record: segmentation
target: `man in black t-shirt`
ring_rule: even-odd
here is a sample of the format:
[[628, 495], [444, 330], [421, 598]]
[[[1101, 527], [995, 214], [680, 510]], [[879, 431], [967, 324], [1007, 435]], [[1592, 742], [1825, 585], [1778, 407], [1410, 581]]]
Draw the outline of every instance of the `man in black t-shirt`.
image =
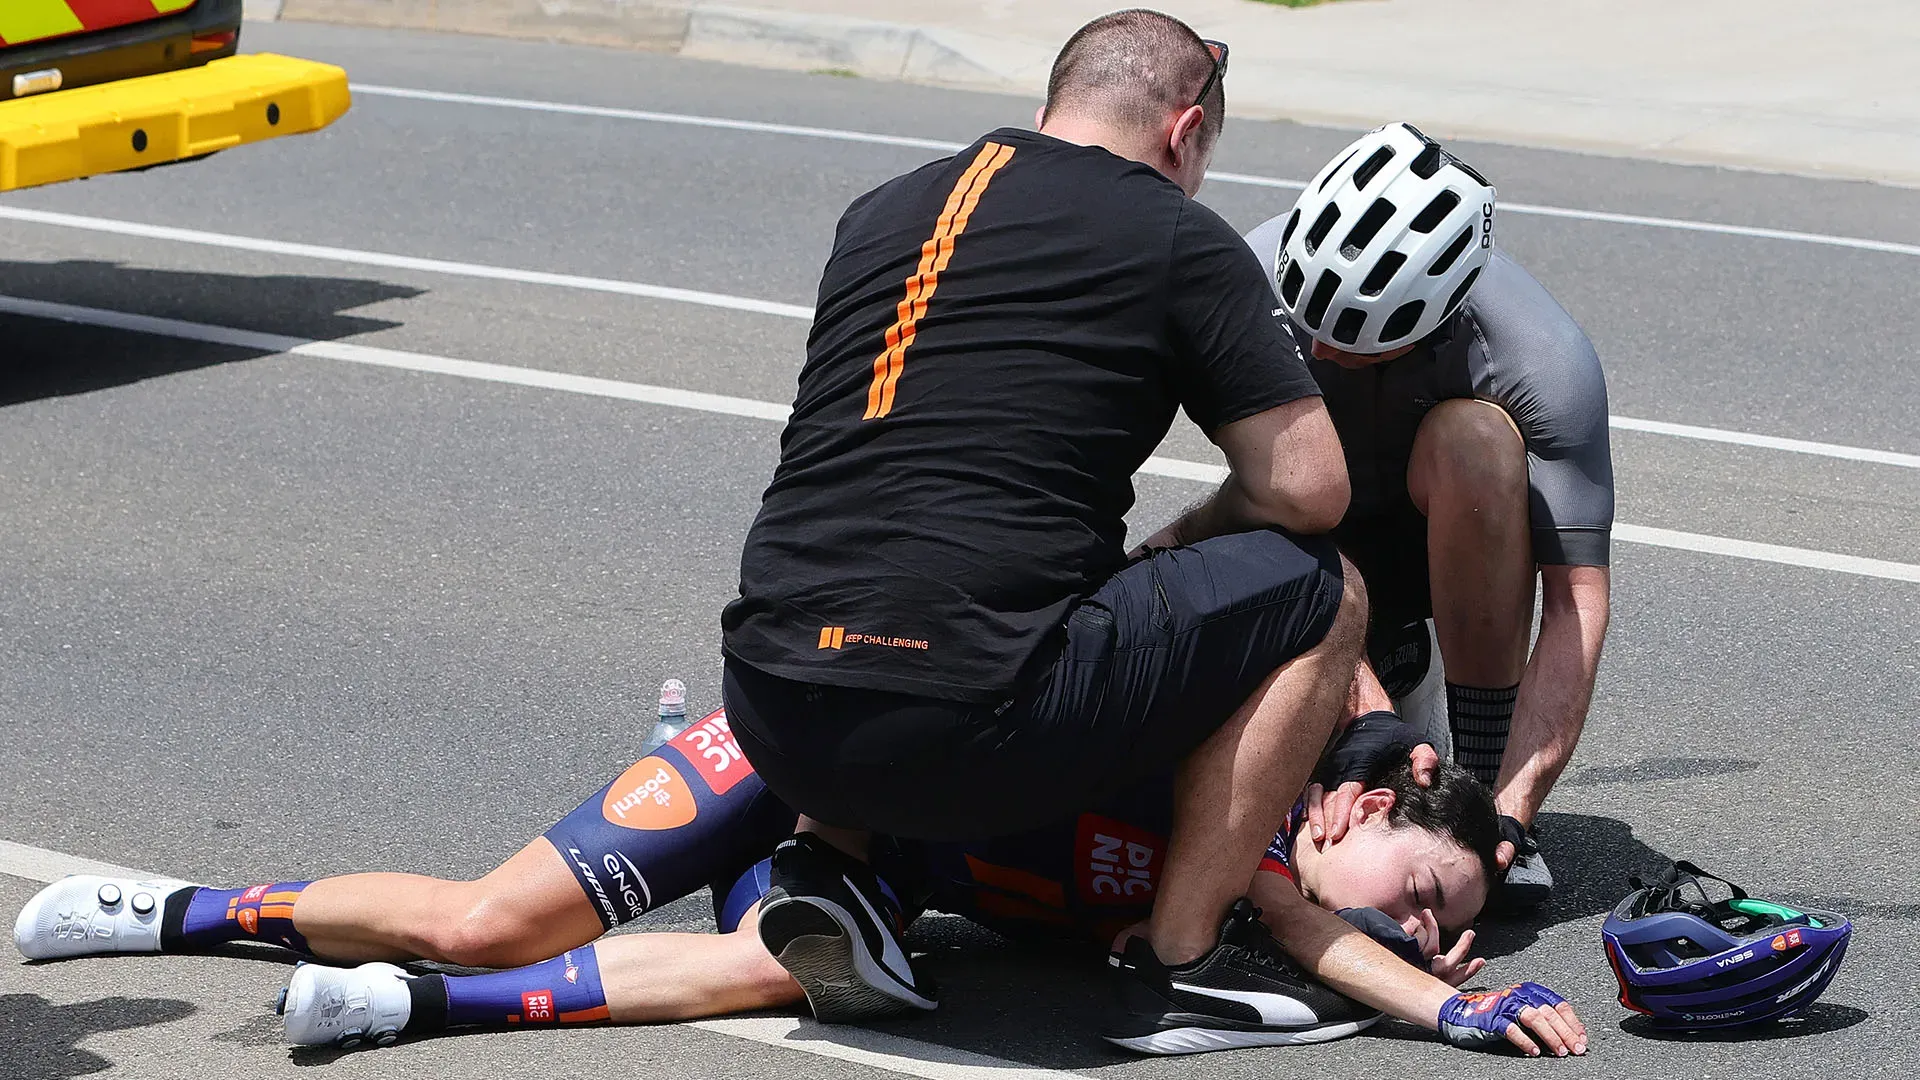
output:
[[[1300, 1040], [1300, 984], [1225, 920], [1325, 745], [1360, 655], [1365, 602], [1324, 532], [1340, 519], [1349, 497], [1340, 444], [1258, 262], [1225, 221], [1194, 200], [1220, 127], [1225, 51], [1164, 14], [1129, 10], [1089, 23], [1061, 51], [1037, 132], [1003, 129], [855, 200], [837, 230], [778, 467], [743, 548], [740, 597], [723, 614], [726, 705], [735, 738], [773, 791], [803, 814], [800, 834], [777, 852], [759, 932], [825, 1021], [935, 1006], [897, 941], [897, 905], [863, 864], [870, 830], [934, 841], [1002, 834], [1064, 818], [1144, 775], [1182, 761], [1174, 831], [1142, 957], [1128, 954], [1129, 1006], [1120, 1034], [1218, 1027], [1238, 1045]], [[1232, 476], [1166, 535], [1175, 546], [1130, 560], [1122, 547], [1133, 476], [1182, 409], [1225, 451]], [[1327, 912], [1288, 948], [1346, 969], [1314, 971], [1337, 989], [1366, 998], [1389, 956]]]

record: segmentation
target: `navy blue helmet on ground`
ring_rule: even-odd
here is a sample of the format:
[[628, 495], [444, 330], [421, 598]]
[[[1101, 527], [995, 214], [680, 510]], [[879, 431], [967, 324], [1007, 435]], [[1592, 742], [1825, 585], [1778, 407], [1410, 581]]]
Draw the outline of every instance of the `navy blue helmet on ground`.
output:
[[[1609, 914], [1602, 929], [1607, 956], [1620, 984], [1620, 1002], [1664, 1027], [1688, 1030], [1731, 1027], [1794, 1016], [1812, 1005], [1832, 979], [1847, 948], [1852, 929], [1849, 920], [1836, 913], [1807, 911], [1749, 897], [1744, 890], [1681, 860], [1652, 885], [1630, 878], [1635, 890]], [[1721, 882], [1731, 893], [1730, 899], [1711, 898], [1701, 879]]]

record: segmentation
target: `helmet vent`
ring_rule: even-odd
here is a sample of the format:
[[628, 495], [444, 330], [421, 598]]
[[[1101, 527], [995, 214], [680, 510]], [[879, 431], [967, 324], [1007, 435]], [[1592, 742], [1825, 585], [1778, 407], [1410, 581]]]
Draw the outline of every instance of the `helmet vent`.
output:
[[1349, 307], [1342, 311], [1332, 332], [1332, 337], [1341, 344], [1351, 346], [1356, 342], [1366, 320], [1366, 314], [1361, 308]]
[[1281, 297], [1289, 309], [1297, 310], [1299, 297], [1304, 281], [1304, 275], [1298, 262], [1290, 262], [1281, 282]]
[[1356, 188], [1364, 189], [1370, 182], [1396, 155], [1391, 146], [1383, 146], [1375, 151], [1354, 173], [1353, 182]]
[[1470, 224], [1441, 255], [1428, 270], [1428, 275], [1436, 277], [1444, 275], [1453, 265], [1471, 242], [1474, 235], [1474, 228]]
[[1457, 310], [1463, 300], [1477, 279], [1483, 268], [1477, 266], [1467, 276], [1449, 299], [1445, 312], [1450, 313]]
[[1403, 305], [1392, 314], [1383, 326], [1379, 336], [1380, 341], [1384, 344], [1396, 340], [1409, 334], [1419, 321], [1425, 306], [1425, 300], [1414, 300]]
[[1341, 282], [1340, 276], [1330, 269], [1322, 272], [1304, 313], [1304, 320], [1310, 329], [1318, 330], [1323, 322], [1326, 311]]
[[1297, 207], [1290, 216], [1284, 228], [1280, 243], [1283, 248], [1290, 240], [1300, 220], [1301, 212]]
[[1438, 144], [1429, 142], [1423, 150], [1409, 166], [1409, 170], [1420, 179], [1431, 179], [1438, 171], [1444, 160], [1443, 152]]
[[1334, 176], [1339, 175], [1347, 164], [1358, 152], [1357, 148], [1340, 161], [1338, 166], [1328, 171], [1319, 184], [1315, 191], [1324, 191]]
[[1376, 199], [1348, 233], [1340, 252], [1343, 258], [1351, 261], [1358, 260], [1381, 229], [1397, 210], [1394, 204], [1385, 199]]
[[1358, 293], [1363, 296], [1379, 296], [1391, 282], [1397, 273], [1407, 261], [1406, 255], [1398, 251], [1390, 251], [1381, 257], [1362, 283]]
[[1424, 234], [1431, 233], [1461, 202], [1460, 196], [1452, 190], [1445, 190], [1436, 196], [1416, 217], [1410, 225], [1412, 231]]
[[1329, 204], [1323, 211], [1311, 227], [1305, 237], [1305, 250], [1308, 256], [1313, 256], [1329, 234], [1341, 215], [1337, 205]]

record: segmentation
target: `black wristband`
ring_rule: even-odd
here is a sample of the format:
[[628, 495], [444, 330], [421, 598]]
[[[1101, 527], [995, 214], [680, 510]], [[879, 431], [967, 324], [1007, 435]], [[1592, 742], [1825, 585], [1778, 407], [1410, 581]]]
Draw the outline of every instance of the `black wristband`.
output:
[[1392, 756], [1404, 757], [1419, 745], [1430, 742], [1419, 729], [1405, 723], [1392, 711], [1377, 710], [1358, 717], [1350, 723], [1334, 747], [1326, 754], [1315, 774], [1315, 781], [1330, 789], [1348, 782], [1363, 781], [1380, 762]]

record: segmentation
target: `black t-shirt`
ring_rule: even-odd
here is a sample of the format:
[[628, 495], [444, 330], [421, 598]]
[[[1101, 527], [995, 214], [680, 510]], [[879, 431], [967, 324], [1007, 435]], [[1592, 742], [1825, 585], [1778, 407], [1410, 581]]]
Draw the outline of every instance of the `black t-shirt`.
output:
[[1151, 167], [1033, 132], [1002, 128], [958, 154], [895, 179], [856, 200], [843, 215], [821, 283], [814, 325], [778, 467], [743, 548], [740, 597], [722, 615], [727, 655], [780, 678], [959, 701], [997, 702], [1050, 656], [1067, 611], [1124, 564], [1124, 516], [1134, 501], [1131, 477], [1165, 435], [1179, 406], [1207, 431], [1318, 392], [1256, 259], [1230, 226]]

